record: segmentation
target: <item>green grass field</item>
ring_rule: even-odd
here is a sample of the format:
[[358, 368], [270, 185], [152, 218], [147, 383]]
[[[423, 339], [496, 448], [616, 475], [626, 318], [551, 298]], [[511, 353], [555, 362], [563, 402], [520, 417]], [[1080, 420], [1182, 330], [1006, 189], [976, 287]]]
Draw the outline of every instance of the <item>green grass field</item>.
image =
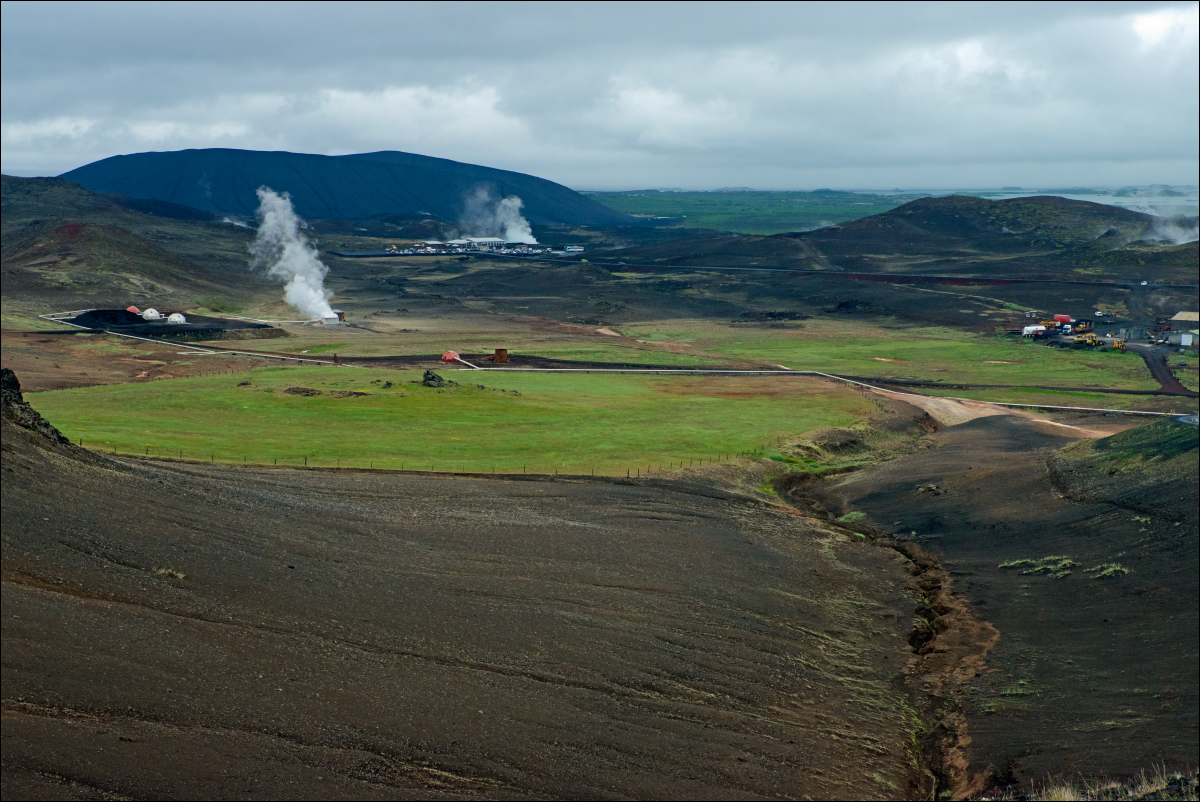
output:
[[[29, 403], [69, 437], [97, 450], [241, 463], [359, 467], [482, 472], [499, 471], [619, 475], [690, 460], [706, 460], [762, 446], [778, 436], [826, 425], [848, 425], [870, 409], [870, 403], [847, 390], [804, 378], [698, 378], [445, 372], [463, 386], [439, 391], [413, 383], [421, 372], [327, 368], [268, 368], [232, 375], [97, 387], [29, 394]], [[281, 392], [296, 385], [322, 391], [322, 396], [306, 397]], [[363, 397], [332, 397], [330, 391], [369, 392]]]
[[667, 321], [619, 327], [623, 334], [649, 340], [683, 343], [699, 354], [719, 354], [728, 358], [784, 365], [792, 369], [821, 371], [839, 375], [886, 377], [910, 377], [950, 383], [1141, 390], [1159, 389], [1138, 354], [1104, 349], [1081, 350], [1054, 348], [1015, 337], [965, 332], [942, 328], [907, 328], [899, 332], [883, 326], [849, 321], [813, 320], [796, 329], [738, 329], [702, 321]]
[[790, 191], [680, 192], [645, 190], [632, 192], [593, 192], [585, 193], [601, 203], [624, 213], [639, 216], [671, 218], [659, 222], [670, 227], [715, 229], [765, 235], [804, 230], [861, 218], [891, 210], [922, 195], [893, 196], [826, 190], [808, 192]]

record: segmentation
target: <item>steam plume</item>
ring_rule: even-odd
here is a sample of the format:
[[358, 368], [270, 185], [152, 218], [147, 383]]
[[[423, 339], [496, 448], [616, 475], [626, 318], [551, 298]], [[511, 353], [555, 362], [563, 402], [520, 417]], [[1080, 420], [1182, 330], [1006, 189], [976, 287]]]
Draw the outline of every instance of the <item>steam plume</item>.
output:
[[1200, 237], [1200, 218], [1193, 216], [1178, 215], [1171, 217], [1156, 217], [1152, 225], [1152, 237], [1175, 245], [1197, 241]]
[[1139, 203], [1126, 204], [1125, 208], [1154, 216], [1150, 229], [1142, 238], [1147, 241], [1162, 245], [1177, 245], [1197, 241], [1200, 237], [1200, 217], [1184, 215], [1159, 216], [1159, 207], [1143, 202]]
[[328, 301], [334, 294], [324, 288], [323, 281], [329, 270], [318, 258], [316, 249], [301, 231], [302, 221], [295, 213], [288, 193], [277, 193], [264, 186], [256, 190], [260, 203], [257, 213], [260, 223], [256, 237], [249, 250], [253, 256], [252, 269], [266, 268], [268, 274], [285, 282], [285, 301], [304, 314], [317, 318], [330, 318], [336, 316]]
[[474, 187], [464, 200], [463, 212], [459, 224], [462, 236], [479, 237], [501, 237], [507, 242], [516, 242], [528, 244], [537, 244], [528, 221], [521, 214], [523, 203], [519, 197], [514, 195], [497, 200], [491, 188], [482, 184]]

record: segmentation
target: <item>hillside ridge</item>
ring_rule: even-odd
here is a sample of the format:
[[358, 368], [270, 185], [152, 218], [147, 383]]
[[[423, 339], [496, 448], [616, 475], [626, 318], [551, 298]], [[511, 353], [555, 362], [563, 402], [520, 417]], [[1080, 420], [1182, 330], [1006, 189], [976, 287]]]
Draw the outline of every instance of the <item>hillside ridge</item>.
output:
[[523, 201], [525, 217], [533, 224], [607, 226], [631, 224], [635, 220], [553, 181], [526, 174], [396, 151], [341, 156], [212, 148], [113, 156], [72, 170], [61, 176], [97, 193], [113, 193], [185, 206], [211, 213], [251, 217], [259, 204], [255, 192], [261, 185], [291, 194], [297, 213], [306, 218], [340, 219], [369, 217], [379, 214], [420, 214], [454, 222], [462, 214], [465, 198], [478, 184], [487, 187], [498, 197], [517, 194]]

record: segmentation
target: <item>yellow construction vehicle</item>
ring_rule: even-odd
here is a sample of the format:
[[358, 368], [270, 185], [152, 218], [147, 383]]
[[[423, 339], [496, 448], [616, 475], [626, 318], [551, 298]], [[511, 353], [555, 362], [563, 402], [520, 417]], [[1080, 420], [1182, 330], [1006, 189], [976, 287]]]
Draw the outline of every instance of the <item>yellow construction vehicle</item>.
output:
[[1074, 343], [1077, 345], [1081, 345], [1091, 347], [1100, 346], [1104, 343], [1093, 333], [1089, 332], [1084, 334], [1079, 335], [1074, 338]]
[[1112, 348], [1115, 350], [1126, 351], [1126, 340], [1122, 338], [1114, 338], [1112, 341]]

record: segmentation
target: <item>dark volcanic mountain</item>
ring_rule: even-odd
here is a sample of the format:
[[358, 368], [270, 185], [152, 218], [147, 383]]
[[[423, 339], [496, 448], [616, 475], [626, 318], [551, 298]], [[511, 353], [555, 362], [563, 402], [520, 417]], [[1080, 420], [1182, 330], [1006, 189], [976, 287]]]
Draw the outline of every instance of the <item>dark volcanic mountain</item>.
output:
[[635, 220], [555, 182], [520, 173], [401, 152], [384, 152], [338, 156], [223, 149], [203, 149], [114, 156], [73, 170], [61, 176], [94, 191], [169, 202], [219, 214], [253, 215], [258, 205], [255, 189], [262, 186], [290, 193], [298, 213], [304, 218], [364, 218], [383, 213], [428, 215], [452, 221], [460, 217], [465, 196], [480, 184], [490, 187], [498, 196], [518, 195], [524, 203], [524, 216], [535, 225], [627, 226]]

